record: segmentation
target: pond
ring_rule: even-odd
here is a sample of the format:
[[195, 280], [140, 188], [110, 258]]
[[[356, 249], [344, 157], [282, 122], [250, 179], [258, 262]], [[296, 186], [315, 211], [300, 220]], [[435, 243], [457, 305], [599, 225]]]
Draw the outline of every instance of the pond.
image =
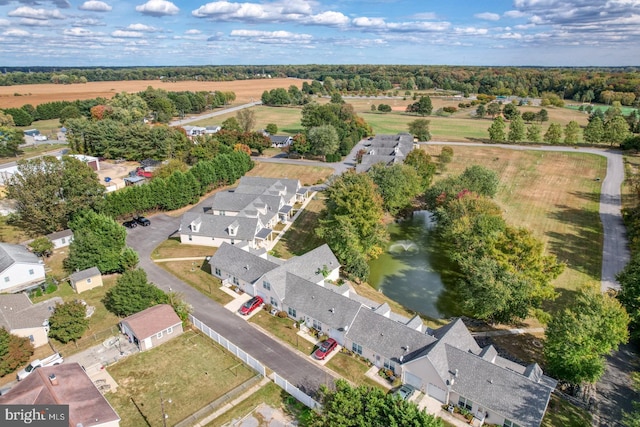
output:
[[450, 263], [435, 240], [432, 229], [433, 224], [430, 213], [426, 211], [416, 211], [411, 218], [389, 225], [391, 241], [382, 255], [369, 263], [370, 269], [369, 283], [388, 297], [410, 310], [434, 319], [447, 318], [460, 315], [456, 297], [452, 285], [455, 279]]

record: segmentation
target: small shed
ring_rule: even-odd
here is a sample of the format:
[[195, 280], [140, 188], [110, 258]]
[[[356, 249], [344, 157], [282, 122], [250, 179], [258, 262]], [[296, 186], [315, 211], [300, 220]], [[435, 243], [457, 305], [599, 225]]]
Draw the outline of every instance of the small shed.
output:
[[133, 342], [143, 351], [150, 349], [159, 345], [166, 341], [183, 333], [182, 322], [170, 305], [166, 304], [159, 304], [134, 314], [124, 319], [120, 323], [122, 333], [126, 334], [131, 342]]
[[78, 294], [91, 289], [98, 287], [103, 286], [102, 276], [100, 270], [96, 267], [91, 267], [91, 268], [76, 272], [70, 275], [69, 279], [71, 286]]
[[126, 177], [123, 179], [126, 186], [141, 185], [145, 183], [145, 178], [141, 176], [129, 176], [131, 177]]
[[69, 246], [73, 239], [73, 233], [71, 229], [67, 229], [62, 231], [51, 233], [46, 236], [48, 240], [52, 242], [55, 250], [60, 248]]

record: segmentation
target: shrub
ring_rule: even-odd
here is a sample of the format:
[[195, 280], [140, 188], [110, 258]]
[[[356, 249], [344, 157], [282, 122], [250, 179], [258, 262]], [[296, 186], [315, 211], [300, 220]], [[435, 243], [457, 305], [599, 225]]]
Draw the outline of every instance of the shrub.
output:
[[45, 292], [46, 294], [50, 294], [56, 291], [57, 290], [57, 286], [54, 284], [50, 284], [46, 286]]
[[441, 108], [443, 111], [451, 114], [456, 112], [457, 110], [457, 108], [455, 107], [449, 106]]
[[336, 153], [332, 153], [334, 154], [327, 154], [325, 157], [326, 162], [331, 163], [335, 162], [339, 162], [342, 158], [340, 154]]
[[279, 311], [277, 314], [277, 317], [282, 318], [287, 318], [288, 316], [287, 312], [283, 311]]
[[264, 310], [268, 312], [269, 313], [271, 312], [272, 308], [273, 308], [271, 304], [267, 304], [266, 302], [263, 306]]

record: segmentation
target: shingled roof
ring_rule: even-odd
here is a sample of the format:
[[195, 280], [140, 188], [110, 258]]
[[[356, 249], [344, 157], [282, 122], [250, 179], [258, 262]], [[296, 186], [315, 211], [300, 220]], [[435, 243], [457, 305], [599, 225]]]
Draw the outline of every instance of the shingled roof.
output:
[[[183, 215], [180, 228], [181, 232], [185, 234], [191, 234], [195, 236], [201, 236], [221, 238], [250, 241], [254, 239], [258, 226], [258, 219], [238, 216], [227, 216], [203, 214], [192, 212], [188, 212]], [[192, 230], [190, 225], [195, 221], [200, 221], [201, 225], [198, 231]], [[236, 223], [238, 225], [236, 235], [231, 235], [228, 228]]]
[[234, 245], [223, 243], [209, 260], [210, 266], [223, 266], [225, 271], [243, 281], [249, 283], [253, 283], [268, 272], [278, 267], [280, 265], [246, 251]]
[[[38, 368], [30, 375], [13, 387], [9, 393], [0, 397], [0, 405], [69, 405], [69, 426], [78, 426], [82, 425], [87, 427], [120, 421], [120, 418], [80, 365], [81, 364], [69, 362], [54, 366]], [[50, 379], [50, 375], [54, 375], [55, 380]]]
[[27, 250], [24, 246], [5, 243], [0, 243], [0, 272], [5, 270], [15, 263], [27, 263], [40, 264], [41, 262], [39, 258], [34, 254]]
[[158, 332], [163, 331], [170, 327], [174, 327], [182, 322], [171, 306], [167, 304], [158, 304], [127, 317], [120, 322], [126, 324], [129, 328], [140, 341], [157, 334]]
[[57, 303], [62, 305], [63, 301], [60, 297], [56, 297], [34, 304], [32, 304], [28, 296], [24, 293], [16, 294], [0, 294], [0, 327], [5, 327], [8, 331], [19, 329], [42, 327], [52, 314]]

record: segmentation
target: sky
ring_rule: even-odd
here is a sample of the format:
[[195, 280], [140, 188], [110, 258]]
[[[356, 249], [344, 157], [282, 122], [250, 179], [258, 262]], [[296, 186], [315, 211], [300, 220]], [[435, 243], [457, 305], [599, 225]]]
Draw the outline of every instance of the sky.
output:
[[285, 0], [212, 1], [124, 0], [0, 0], [0, 66], [133, 66], [281, 64], [389, 64], [531, 66], [619, 66], [640, 65], [640, 0]]

